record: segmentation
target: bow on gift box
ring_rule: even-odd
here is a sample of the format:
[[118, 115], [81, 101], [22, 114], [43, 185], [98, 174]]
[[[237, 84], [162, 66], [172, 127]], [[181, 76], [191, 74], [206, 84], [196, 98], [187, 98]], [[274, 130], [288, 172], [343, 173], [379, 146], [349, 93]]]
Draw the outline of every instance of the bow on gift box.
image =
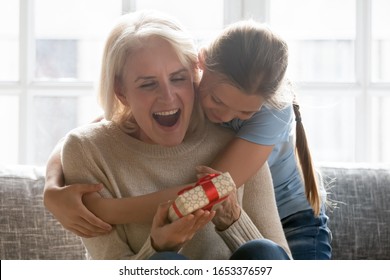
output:
[[[224, 173], [222, 174], [211, 174], [201, 178], [197, 182], [194, 186], [190, 186], [182, 190], [178, 193], [179, 197], [175, 200], [171, 206], [169, 211], [169, 215], [171, 220], [175, 220], [184, 216], [199, 209], [207, 210], [211, 210], [213, 206], [221, 202], [226, 199], [230, 192], [236, 188], [234, 182], [228, 173]], [[198, 203], [198, 201], [191, 201], [191, 196], [184, 198], [187, 192], [195, 191], [194, 188], [202, 188], [204, 195], [207, 199], [207, 201], [203, 203], [204, 205]], [[198, 195], [194, 194], [193, 195], [198, 199]], [[193, 206], [194, 203], [197, 206]], [[215, 179], [220, 176], [220, 178]]]

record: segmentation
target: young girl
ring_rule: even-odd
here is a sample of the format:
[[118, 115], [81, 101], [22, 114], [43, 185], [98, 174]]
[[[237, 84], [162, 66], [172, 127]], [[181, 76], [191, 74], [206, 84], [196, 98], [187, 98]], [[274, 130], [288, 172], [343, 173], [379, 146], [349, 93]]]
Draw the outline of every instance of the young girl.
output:
[[[217, 170], [230, 172], [237, 186], [241, 186], [245, 182], [267, 161], [272, 175], [279, 215], [294, 259], [331, 259], [330, 236], [324, 206], [324, 199], [321, 199], [318, 183], [313, 167], [302, 124], [298, 105], [294, 103], [294, 96], [285, 78], [288, 61], [288, 53], [286, 43], [264, 26], [251, 21], [243, 21], [230, 26], [211, 44], [200, 52], [199, 61], [203, 74], [199, 87], [200, 100], [206, 116], [211, 121], [233, 129], [237, 136], [214, 161], [211, 167], [201, 166], [196, 168], [199, 176]], [[150, 223], [159, 203], [175, 197], [177, 193], [183, 186], [174, 187], [142, 197], [142, 201], [137, 197], [118, 199], [102, 199], [95, 192], [103, 187], [98, 185], [75, 185], [60, 187], [64, 185], [59, 151], [58, 147], [48, 162], [44, 199], [46, 206], [66, 228], [83, 237], [94, 236], [107, 232], [111, 227], [104, 222], [113, 224], [132, 223]], [[294, 136], [294, 126], [296, 126], [296, 140]], [[89, 210], [102, 219], [95, 217]], [[89, 209], [84, 208], [83, 202]]]
[[[236, 131], [236, 138], [215, 161], [213, 166], [219, 170], [229, 170], [238, 186], [250, 177], [263, 164], [267, 161], [271, 170], [279, 213], [294, 259], [329, 259], [331, 255], [330, 236], [324, 206], [325, 198], [321, 199], [319, 187], [309, 151], [298, 105], [285, 77], [288, 60], [287, 44], [264, 26], [247, 21], [235, 24], [228, 28], [207, 48], [200, 52], [200, 64], [203, 74], [200, 86], [200, 93], [203, 110], [210, 121], [222, 124]], [[296, 140], [294, 136], [294, 127], [296, 127]], [[208, 170], [204, 167], [197, 170]]]

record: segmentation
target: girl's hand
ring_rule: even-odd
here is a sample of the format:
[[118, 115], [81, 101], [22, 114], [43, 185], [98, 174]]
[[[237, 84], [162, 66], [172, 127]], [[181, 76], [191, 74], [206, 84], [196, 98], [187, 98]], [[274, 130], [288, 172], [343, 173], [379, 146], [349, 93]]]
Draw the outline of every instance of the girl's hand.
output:
[[197, 174], [197, 178], [200, 179], [210, 174], [222, 174], [222, 172], [220, 171], [218, 171], [210, 167], [206, 166], [197, 166], [196, 168]]
[[62, 225], [66, 229], [74, 233], [79, 236], [88, 238], [106, 234], [111, 231], [112, 227], [97, 217], [85, 207], [82, 201], [83, 194], [89, 194], [96, 193], [104, 187], [100, 184], [93, 185], [91, 184], [76, 184], [67, 186], [51, 188], [46, 190], [44, 196], [44, 202], [45, 206], [55, 217]]
[[215, 211], [211, 211], [198, 210], [193, 213], [186, 216], [171, 223], [168, 221], [168, 210], [171, 203], [168, 202], [160, 204], [153, 220], [151, 232], [151, 237], [152, 245], [156, 251], [177, 251], [188, 241], [192, 239], [196, 232], [203, 228], [206, 224], [212, 220], [215, 214]]

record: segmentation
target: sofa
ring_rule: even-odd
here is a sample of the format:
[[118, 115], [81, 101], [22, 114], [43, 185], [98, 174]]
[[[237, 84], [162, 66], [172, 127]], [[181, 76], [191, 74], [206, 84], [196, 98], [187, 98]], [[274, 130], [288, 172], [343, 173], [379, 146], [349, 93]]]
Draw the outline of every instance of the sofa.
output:
[[[322, 175], [328, 194], [328, 208], [329, 224], [333, 237], [332, 243], [333, 251], [332, 258], [335, 260], [382, 259], [390, 260], [390, 166], [373, 166], [366, 164], [353, 164], [349, 163], [339, 164], [318, 164], [318, 169]], [[44, 168], [35, 166], [5, 165], [0, 165], [0, 260], [77, 259], [86, 259], [86, 252], [79, 237], [64, 229], [44, 207], [42, 201], [42, 195], [44, 183]]]

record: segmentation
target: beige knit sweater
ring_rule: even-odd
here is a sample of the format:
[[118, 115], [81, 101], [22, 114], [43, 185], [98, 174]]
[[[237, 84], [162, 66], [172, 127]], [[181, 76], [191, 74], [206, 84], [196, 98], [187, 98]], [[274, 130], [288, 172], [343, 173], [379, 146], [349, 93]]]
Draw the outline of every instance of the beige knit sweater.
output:
[[[181, 145], [173, 147], [164, 147], [157, 145], [146, 144], [122, 132], [118, 126], [111, 122], [106, 122], [85, 126], [74, 130], [68, 134], [63, 149], [62, 158], [66, 184], [81, 183], [103, 183], [106, 188], [101, 194], [106, 197], [122, 197], [142, 195], [174, 186], [183, 185], [196, 181], [195, 165], [209, 165], [217, 154], [232, 138], [233, 134], [224, 128], [207, 123], [197, 130], [196, 134], [188, 135]], [[238, 196], [243, 209], [240, 219], [232, 225], [229, 229], [222, 232], [217, 232], [212, 222], [196, 234], [192, 240], [185, 244], [180, 252], [191, 259], [228, 259], [234, 250], [247, 241], [262, 238], [268, 238], [279, 244], [290, 254], [278, 214], [269, 170], [266, 166], [243, 187], [239, 189]], [[135, 224], [116, 225], [110, 234], [94, 238], [82, 239], [92, 259], [147, 259], [155, 253], [150, 241], [150, 226]]]

